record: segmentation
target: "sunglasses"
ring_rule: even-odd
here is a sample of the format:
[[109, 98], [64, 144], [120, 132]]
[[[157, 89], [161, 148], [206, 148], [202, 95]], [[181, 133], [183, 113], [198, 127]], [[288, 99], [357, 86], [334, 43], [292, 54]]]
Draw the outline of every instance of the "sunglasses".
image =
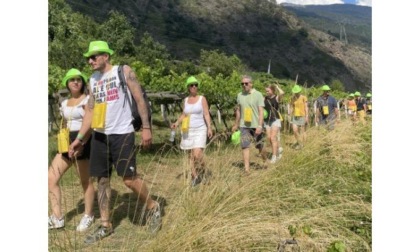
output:
[[86, 61], [93, 60], [91, 61], [96, 61], [98, 56], [104, 55], [102, 54], [95, 54], [97, 55], [92, 55], [86, 59], [88, 60]]
[[248, 86], [249, 82], [242, 82], [241, 85], [244, 86]]
[[193, 87], [198, 87], [198, 84], [190, 84], [189, 86], [190, 88]]

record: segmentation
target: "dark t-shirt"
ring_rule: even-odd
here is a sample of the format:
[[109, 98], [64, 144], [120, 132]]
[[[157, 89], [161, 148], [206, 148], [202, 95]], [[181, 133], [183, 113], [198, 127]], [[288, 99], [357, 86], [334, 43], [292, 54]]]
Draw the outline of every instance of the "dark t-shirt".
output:
[[362, 98], [358, 98], [360, 99], [356, 99], [357, 111], [364, 110], [364, 106], [362, 105], [366, 105], [366, 100]]
[[[331, 119], [334, 118], [335, 118], [335, 108], [337, 108], [337, 102], [335, 98], [333, 96], [329, 95], [326, 99], [324, 96], [320, 96], [317, 100], [317, 107], [320, 112], [322, 121], [323, 120], [327, 118]], [[326, 114], [325, 115], [323, 106], [328, 106], [328, 114]]]
[[276, 95], [272, 98], [270, 98], [266, 96], [264, 100], [264, 108], [268, 113], [268, 115], [266, 119], [263, 120], [267, 122], [272, 122], [279, 118], [279, 113], [278, 115], [279, 108], [279, 104], [276, 99]]

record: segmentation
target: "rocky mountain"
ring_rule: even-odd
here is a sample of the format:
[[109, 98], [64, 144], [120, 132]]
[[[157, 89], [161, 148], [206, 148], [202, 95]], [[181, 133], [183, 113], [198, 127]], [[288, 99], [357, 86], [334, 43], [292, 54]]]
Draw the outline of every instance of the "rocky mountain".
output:
[[346, 90], [351, 91], [355, 90], [366, 91], [371, 89], [371, 57], [370, 50], [355, 44], [345, 43], [332, 34], [315, 29], [297, 16], [272, 0], [237, 0], [233, 1], [217, 0], [162, 0], [158, 1], [144, 0], [125, 1], [121, 0], [65, 0], [74, 10], [92, 17], [98, 22], [106, 20], [109, 10], [117, 10], [125, 15], [136, 30], [138, 40], [146, 30], [159, 42], [165, 45], [173, 57], [179, 60], [198, 60], [201, 49], [210, 50], [218, 49], [229, 55], [235, 54], [253, 70], [265, 72], [271, 59], [271, 74], [279, 78], [294, 78], [298, 73], [300, 85], [306, 82], [307, 86], [318, 85], [337, 79], [344, 83]]
[[339, 39], [344, 42], [364, 48], [371, 54], [372, 32], [372, 8], [367, 6], [360, 6], [349, 4], [316, 5], [305, 5], [283, 4], [281, 5], [289, 11], [294, 13], [298, 18], [304, 21], [313, 28], [327, 33]]

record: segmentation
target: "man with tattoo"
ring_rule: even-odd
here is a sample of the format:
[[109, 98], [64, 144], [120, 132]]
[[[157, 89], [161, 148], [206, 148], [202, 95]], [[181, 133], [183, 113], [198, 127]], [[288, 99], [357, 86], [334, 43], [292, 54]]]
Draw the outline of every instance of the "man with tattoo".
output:
[[[120, 82], [117, 70], [119, 66], [113, 66], [110, 62], [110, 58], [113, 52], [105, 41], [91, 41], [87, 52], [83, 53], [94, 72], [90, 78], [88, 104], [82, 126], [76, 139], [70, 146], [69, 154], [73, 155], [84, 145], [84, 135], [92, 128], [90, 176], [98, 178], [98, 202], [101, 220], [101, 225], [91, 234], [86, 237], [85, 243], [92, 244], [110, 235], [113, 231], [110, 215], [110, 206], [111, 194], [110, 179], [113, 166], [126, 186], [134, 192], [145, 205], [147, 222], [152, 233], [157, 232], [161, 227], [161, 212], [159, 203], [151, 198], [145, 182], [140, 178], [136, 171], [135, 134], [132, 122], [131, 110], [126, 99], [128, 99], [120, 86]], [[151, 125], [149, 124], [147, 108], [139, 83], [133, 70], [128, 66], [124, 66], [123, 71], [126, 79], [128, 98], [131, 92], [137, 103], [139, 113], [143, 123], [141, 138], [142, 146], [146, 148], [150, 146], [152, 140]]]

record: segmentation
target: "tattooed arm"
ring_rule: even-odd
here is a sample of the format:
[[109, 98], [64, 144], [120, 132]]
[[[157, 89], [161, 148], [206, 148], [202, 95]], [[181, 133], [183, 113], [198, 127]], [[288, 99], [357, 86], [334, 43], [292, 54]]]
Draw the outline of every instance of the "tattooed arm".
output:
[[139, 81], [138, 81], [134, 72], [129, 66], [125, 65], [124, 68], [124, 74], [126, 78], [127, 85], [129, 89], [137, 103], [138, 110], [141, 118], [143, 127], [142, 134], [142, 144], [144, 147], [148, 147], [152, 141], [151, 125], [149, 124], [147, 107], [141, 90]]

